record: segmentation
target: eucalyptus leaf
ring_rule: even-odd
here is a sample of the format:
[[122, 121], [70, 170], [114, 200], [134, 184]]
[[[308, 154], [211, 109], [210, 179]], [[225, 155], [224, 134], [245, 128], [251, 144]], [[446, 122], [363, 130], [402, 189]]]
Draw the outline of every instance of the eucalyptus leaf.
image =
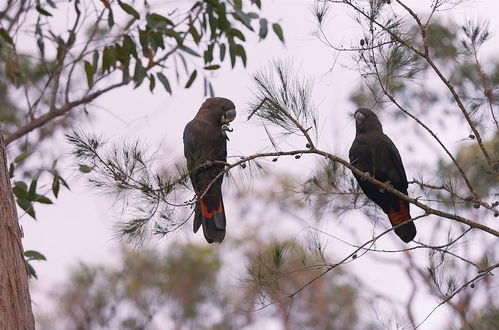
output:
[[194, 70], [190, 76], [185, 86], [185, 88], [189, 88], [195, 80], [197, 76], [197, 70]]

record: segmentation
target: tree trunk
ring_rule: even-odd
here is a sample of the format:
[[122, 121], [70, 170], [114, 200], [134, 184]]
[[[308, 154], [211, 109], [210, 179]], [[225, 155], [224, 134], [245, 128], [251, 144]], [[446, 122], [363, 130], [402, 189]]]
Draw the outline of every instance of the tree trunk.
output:
[[23, 256], [23, 249], [21, 241], [22, 234], [18, 221], [17, 213], [7, 168], [7, 163], [4, 139], [0, 132], [0, 329], [27, 330], [35, 328], [28, 285], [28, 275]]

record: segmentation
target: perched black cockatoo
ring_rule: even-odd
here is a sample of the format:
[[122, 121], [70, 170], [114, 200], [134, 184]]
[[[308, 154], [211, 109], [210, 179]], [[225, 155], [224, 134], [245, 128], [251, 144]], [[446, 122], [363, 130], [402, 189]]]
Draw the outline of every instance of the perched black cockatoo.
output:
[[223, 180], [223, 174], [214, 183], [213, 181], [224, 169], [224, 164], [209, 164], [214, 161], [221, 161], [226, 162], [227, 154], [227, 139], [226, 131], [230, 130], [227, 125], [237, 117], [234, 103], [228, 99], [219, 97], [213, 97], [207, 99], [201, 106], [195, 117], [186, 126], [183, 133], [184, 151], [191, 181], [198, 200], [196, 204], [193, 228], [195, 233], [202, 224], [205, 239], [210, 243], [222, 242], [225, 236], [226, 220], [221, 188]]
[[[396, 147], [389, 137], [383, 133], [382, 125], [375, 113], [368, 109], [361, 109], [356, 110], [354, 115], [356, 123], [356, 137], [350, 149], [349, 154], [351, 164], [363, 172], [368, 172], [370, 175], [378, 180], [389, 184], [399, 191], [407, 195], [408, 184], [403, 164], [399, 153]], [[361, 188], [368, 198], [381, 207], [387, 215], [393, 227], [411, 218], [409, 211], [409, 203], [355, 174], [354, 175]], [[416, 232], [416, 228], [413, 222], [411, 222], [395, 229], [395, 233], [406, 243], [414, 239]]]

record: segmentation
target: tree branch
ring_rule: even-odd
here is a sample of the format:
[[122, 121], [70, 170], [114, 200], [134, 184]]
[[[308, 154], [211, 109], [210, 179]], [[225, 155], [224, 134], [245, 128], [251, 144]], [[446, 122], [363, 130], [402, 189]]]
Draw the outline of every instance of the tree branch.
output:
[[[340, 3], [348, 5], [360, 14], [386, 32], [394, 39], [424, 59], [430, 66], [451, 93], [453, 98], [458, 106], [475, 136], [478, 144], [490, 168], [495, 174], [498, 179], [499, 177], [499, 164], [493, 162], [488, 152], [484, 146], [481, 136], [464, 105], [459, 95], [448, 79], [444, 75], [436, 65], [426, 50], [422, 52], [404, 40], [383, 24], [379, 22], [350, 1], [334, 1], [330, 0], [330, 2], [336, 3]], [[407, 7], [410, 11], [409, 12], [413, 17], [417, 18], [417, 16], [411, 9]], [[416, 22], [422, 24], [418, 18]], [[423, 48], [427, 47], [427, 45]]]
[[[467, 219], [456, 214], [453, 214], [436, 209], [420, 202], [416, 199], [405, 195], [388, 184], [380, 181], [369, 175], [369, 173], [365, 173], [361, 171], [347, 161], [337, 156], [315, 148], [304, 150], [282, 151], [276, 152], [260, 153], [245, 157], [243, 157], [234, 163], [227, 165], [226, 169], [219, 173], [206, 188], [205, 191], [201, 197], [201, 199], [214, 182], [233, 168], [239, 166], [244, 163], [259, 158], [273, 157], [280, 156], [287, 156], [307, 154], [314, 154], [322, 156], [334, 162], [339, 163], [361, 177], [365, 180], [374, 184], [400, 198], [418, 207], [423, 210], [428, 214], [431, 214], [459, 222], [467, 225], [472, 228], [479, 229], [497, 237], [499, 237], [499, 231], [498, 231], [474, 221]], [[215, 164], [228, 164], [224, 162], [212, 162]]]
[[462, 285], [457, 289], [450, 295], [445, 299], [440, 302], [416, 327], [415, 329], [417, 329], [436, 311], [439, 307], [448, 302], [456, 295], [469, 285], [479, 280], [488, 275], [493, 275], [488, 273], [492, 272], [491, 271], [498, 267], [499, 267], [499, 263], [494, 265], [493, 265], [481, 271], [473, 278], [469, 280]]
[[23, 136], [28, 133], [38, 128], [43, 126], [53, 119], [64, 115], [79, 105], [86, 104], [92, 101], [96, 98], [105, 93], [122, 86], [126, 85], [130, 81], [126, 81], [111, 85], [107, 87], [90, 94], [76, 101], [71, 102], [67, 103], [62, 107], [48, 112], [33, 120], [24, 126], [19, 128], [14, 132], [8, 136], [5, 140], [6, 145], [7, 145]]

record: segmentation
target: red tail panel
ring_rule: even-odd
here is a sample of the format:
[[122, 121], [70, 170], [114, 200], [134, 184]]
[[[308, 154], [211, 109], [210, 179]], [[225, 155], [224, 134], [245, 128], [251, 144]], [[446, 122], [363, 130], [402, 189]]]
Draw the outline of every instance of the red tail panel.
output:
[[202, 214], [205, 219], [209, 219], [213, 218], [215, 212], [218, 213], [222, 213], [223, 211], [222, 201], [220, 199], [218, 209], [213, 211], [209, 211], [205, 202], [204, 202], [202, 198], [199, 202], [201, 211]]
[[200, 204], [201, 212], [203, 216], [205, 219], [209, 219], [213, 218], [214, 212], [212, 211], [210, 212], [202, 198], [199, 202]]
[[214, 212], [221, 213], [225, 210], [223, 210], [222, 202], [220, 199], [219, 204], [218, 210], [217, 210]]
[[400, 199], [396, 202], [398, 202], [399, 209], [398, 210], [394, 209], [389, 210], [388, 213], [387, 212], [390, 221], [394, 226], [399, 224], [409, 219], [410, 219], [410, 217], [409, 210], [407, 204], [402, 200]]

